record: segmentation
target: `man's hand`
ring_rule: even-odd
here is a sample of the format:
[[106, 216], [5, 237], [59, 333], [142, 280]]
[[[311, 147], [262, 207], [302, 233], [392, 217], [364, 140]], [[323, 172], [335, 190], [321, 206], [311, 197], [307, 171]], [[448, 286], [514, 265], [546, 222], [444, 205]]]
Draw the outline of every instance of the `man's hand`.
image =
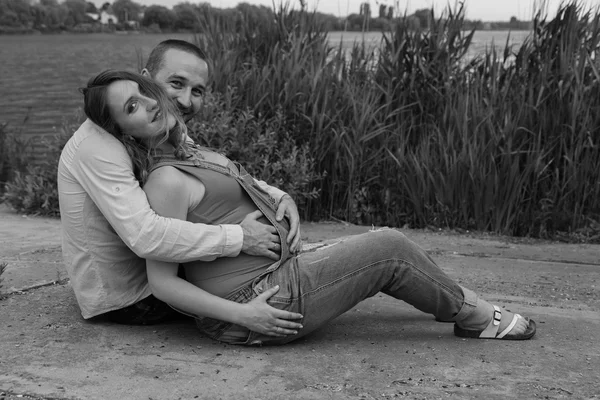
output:
[[300, 230], [299, 215], [297, 207], [291, 196], [286, 194], [281, 199], [276, 214], [276, 220], [281, 221], [284, 216], [288, 218], [290, 225], [290, 229], [286, 241], [290, 248], [291, 253], [295, 253], [301, 250], [301, 243], [300, 241], [301, 237]]
[[246, 327], [252, 331], [265, 335], [279, 337], [297, 334], [297, 330], [303, 328], [302, 323], [290, 321], [304, 318], [301, 314], [280, 310], [271, 306], [267, 302], [268, 299], [278, 292], [280, 286], [276, 286], [267, 290], [260, 295], [244, 305], [247, 309], [244, 313], [244, 320], [238, 324]]
[[278, 253], [281, 251], [280, 239], [275, 227], [258, 221], [263, 216], [262, 212], [258, 210], [247, 215], [240, 225], [243, 231], [243, 243], [241, 251], [247, 254], [257, 256], [265, 256], [274, 260], [279, 260], [280, 257]]

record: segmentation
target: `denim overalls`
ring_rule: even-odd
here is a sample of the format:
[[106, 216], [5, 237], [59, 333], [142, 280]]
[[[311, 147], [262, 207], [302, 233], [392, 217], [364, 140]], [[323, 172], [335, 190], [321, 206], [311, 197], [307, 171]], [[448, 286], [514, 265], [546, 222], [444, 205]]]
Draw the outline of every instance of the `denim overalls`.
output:
[[[152, 167], [151, 171], [164, 166], [172, 166], [195, 177], [198, 168], [207, 169], [218, 172], [228, 177], [234, 178], [246, 192], [258, 208], [276, 229], [280, 238], [281, 246], [280, 259], [271, 265], [253, 281], [258, 282], [266, 275], [276, 270], [292, 256], [286, 240], [289, 230], [288, 220], [276, 221], [276, 214], [278, 202], [258, 185], [255, 180], [242, 166], [211, 150], [196, 146], [191, 157], [185, 160], [179, 160], [171, 154], [160, 155], [160, 160]], [[231, 327], [232, 323], [202, 317], [192, 316], [196, 318], [199, 329], [206, 335], [217, 340], [223, 332]], [[243, 303], [247, 302], [262, 292], [262, 288], [245, 287], [227, 297], [228, 300]]]

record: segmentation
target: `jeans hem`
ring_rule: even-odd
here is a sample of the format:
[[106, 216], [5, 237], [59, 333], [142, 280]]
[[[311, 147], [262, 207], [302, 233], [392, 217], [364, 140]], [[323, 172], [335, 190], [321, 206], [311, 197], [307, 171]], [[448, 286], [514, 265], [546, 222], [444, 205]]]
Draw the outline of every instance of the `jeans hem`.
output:
[[476, 293], [475, 293], [469, 289], [459, 285], [462, 290], [464, 297], [464, 301], [462, 306], [460, 310], [454, 318], [454, 322], [459, 322], [464, 320], [470, 316], [475, 310], [477, 306], [478, 301], [478, 297]]

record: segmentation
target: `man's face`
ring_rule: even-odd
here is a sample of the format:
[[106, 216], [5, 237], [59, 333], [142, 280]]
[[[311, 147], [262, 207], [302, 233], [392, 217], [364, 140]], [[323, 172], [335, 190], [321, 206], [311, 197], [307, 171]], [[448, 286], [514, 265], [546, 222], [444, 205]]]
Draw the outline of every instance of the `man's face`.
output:
[[[170, 49], [165, 52], [161, 68], [157, 71], [153, 77], [155, 81], [161, 85], [166, 91], [169, 97], [175, 101], [185, 121], [189, 121], [194, 115], [198, 113], [203, 101], [203, 96], [205, 92], [209, 77], [208, 66], [206, 62], [195, 55], [190, 53], [174, 49]], [[145, 75], [149, 75], [148, 70], [141, 72]]]

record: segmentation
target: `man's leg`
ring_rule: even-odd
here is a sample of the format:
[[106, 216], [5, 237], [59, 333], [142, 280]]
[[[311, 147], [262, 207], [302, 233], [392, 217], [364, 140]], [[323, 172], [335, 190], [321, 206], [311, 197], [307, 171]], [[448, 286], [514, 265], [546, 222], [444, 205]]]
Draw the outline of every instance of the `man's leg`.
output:
[[150, 325], [157, 324], [179, 320], [188, 319], [189, 317], [176, 311], [167, 304], [161, 301], [152, 295], [130, 306], [103, 314], [102, 316], [111, 321], [116, 323], [130, 325]]
[[341, 239], [333, 244], [300, 255], [258, 283], [257, 290], [261, 291], [278, 284], [281, 290], [268, 301], [272, 306], [303, 314], [303, 328], [298, 335], [275, 341], [260, 337], [266, 342], [282, 343], [293, 340], [308, 333], [350, 309], [361, 301], [381, 291], [443, 320], [461, 321], [470, 316], [477, 306], [477, 296], [472, 292], [461, 287], [437, 266], [427, 253], [399, 232], [391, 229], [384, 229]]
[[[130, 325], [150, 325], [163, 323], [187, 319], [191, 317], [176, 311], [167, 304], [158, 299], [151, 295], [130, 306], [103, 314], [102, 316], [115, 323]], [[178, 270], [178, 276], [183, 279], [186, 279], [184, 266], [180, 264]]]

